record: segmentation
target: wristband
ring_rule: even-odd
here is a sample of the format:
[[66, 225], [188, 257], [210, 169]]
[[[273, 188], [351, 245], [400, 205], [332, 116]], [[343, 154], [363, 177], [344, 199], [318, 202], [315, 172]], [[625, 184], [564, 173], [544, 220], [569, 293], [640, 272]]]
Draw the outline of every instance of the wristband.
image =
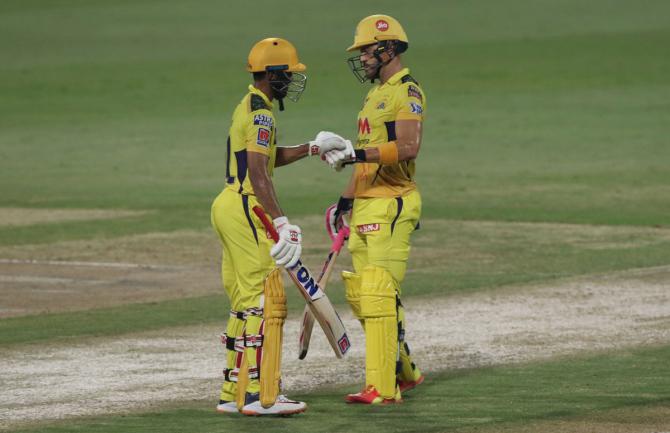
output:
[[347, 212], [352, 209], [353, 205], [353, 198], [350, 198], [340, 197], [338, 201], [336, 209], [336, 213]]
[[382, 164], [389, 165], [398, 163], [398, 149], [396, 141], [391, 141], [378, 146], [379, 155], [380, 163]]
[[355, 156], [355, 162], [365, 162], [366, 160], [366, 156], [365, 149], [356, 149], [354, 150]]

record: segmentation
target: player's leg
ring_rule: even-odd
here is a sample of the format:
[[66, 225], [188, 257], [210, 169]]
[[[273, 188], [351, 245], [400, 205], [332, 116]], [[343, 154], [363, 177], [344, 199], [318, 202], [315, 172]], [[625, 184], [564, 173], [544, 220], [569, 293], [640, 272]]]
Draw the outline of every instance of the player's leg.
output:
[[[354, 315], [359, 321], [364, 328], [364, 321], [360, 311], [361, 283], [361, 275], [357, 272], [342, 271], [342, 277], [345, 288], [345, 297], [351, 308]], [[351, 226], [352, 228], [348, 242], [348, 248], [352, 257], [353, 266], [355, 270], [362, 270], [367, 264], [367, 254], [365, 240], [363, 236], [353, 229], [356, 226]]]
[[[415, 191], [399, 200], [396, 208], [397, 216], [393, 225], [389, 258], [389, 268], [394, 278], [399, 283], [398, 310], [398, 320], [400, 356], [397, 371], [398, 384], [401, 392], [408, 391], [423, 381], [423, 375], [410, 356], [410, 349], [405, 337], [406, 322], [404, 306], [401, 301], [401, 286], [405, 275], [407, 262], [410, 250], [410, 237], [418, 223], [421, 211], [421, 198], [419, 192]], [[398, 206], [401, 208], [398, 213]]]
[[[397, 284], [388, 269], [388, 257], [381, 257], [389, 254], [391, 230], [386, 216], [390, 199], [366, 199], [355, 201], [352, 223], [352, 233], [349, 246], [352, 256], [356, 273], [360, 278], [359, 316], [363, 320], [366, 337], [366, 387], [361, 393], [347, 395], [346, 401], [353, 403], [364, 403], [368, 404], [387, 403], [401, 401], [396, 389], [396, 367], [398, 356], [398, 335], [396, 302]], [[354, 281], [350, 277], [347, 286], [347, 297], [355, 312], [351, 287]]]
[[243, 413], [249, 415], [269, 415], [280, 414], [285, 415], [302, 412], [306, 407], [305, 403], [292, 401], [278, 394], [280, 379], [280, 364], [282, 345], [282, 328], [286, 310], [283, 284], [270, 254], [272, 243], [267, 237], [262, 224], [250, 210], [258, 203], [253, 197], [240, 196], [241, 200], [239, 204], [244, 216], [244, 222], [237, 232], [231, 235], [231, 241], [236, 244], [235, 259], [237, 278], [240, 288], [240, 305], [246, 313], [244, 360], [248, 375], [246, 389], [238, 388], [238, 396], [244, 390], [244, 399], [238, 403]]
[[237, 413], [238, 411], [235, 401], [238, 376], [242, 353], [239, 349], [239, 341], [243, 335], [244, 323], [243, 316], [235, 313], [236, 306], [239, 302], [239, 287], [232, 259], [233, 255], [227, 247], [224, 234], [227, 228], [225, 216], [230, 205], [227, 194], [221, 193], [213, 203], [211, 211], [211, 223], [221, 241], [222, 249], [222, 264], [221, 268], [222, 282], [231, 306], [231, 313], [228, 319], [225, 332], [222, 336], [222, 342], [226, 348], [226, 365], [223, 371], [224, 377], [224, 382], [221, 388], [219, 403], [216, 411], [223, 413]]
[[232, 253], [224, 247], [222, 269], [222, 276], [225, 290], [230, 300], [231, 309], [226, 328], [226, 332], [222, 337], [222, 342], [226, 348], [226, 367], [224, 370], [224, 381], [221, 391], [219, 404], [216, 409], [220, 412], [237, 412], [238, 408], [235, 402], [237, 391], [237, 381], [242, 360], [244, 327], [246, 322], [244, 314], [241, 310], [239, 301], [240, 299], [239, 286], [232, 262]]

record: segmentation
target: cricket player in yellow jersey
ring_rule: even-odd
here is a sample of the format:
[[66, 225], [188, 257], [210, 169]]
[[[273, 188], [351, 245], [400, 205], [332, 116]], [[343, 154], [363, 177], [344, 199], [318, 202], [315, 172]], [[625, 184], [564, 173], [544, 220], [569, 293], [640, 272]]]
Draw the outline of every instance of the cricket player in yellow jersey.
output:
[[[308, 155], [324, 155], [327, 151], [346, 148], [345, 140], [334, 134], [321, 131], [315, 139], [307, 143], [291, 147], [276, 147], [276, 123], [273, 111], [273, 101], [278, 101], [280, 111], [284, 109], [283, 98], [297, 100], [306, 86], [305, 65], [299, 62], [297, 51], [291, 43], [281, 38], [267, 38], [255, 44], [249, 53], [247, 71], [253, 73], [253, 83], [234, 112], [227, 142], [226, 171], [226, 186], [212, 204], [211, 219], [223, 247], [222, 280], [231, 304], [230, 317], [222, 340], [227, 350], [227, 363], [217, 411], [224, 413], [243, 413], [247, 415], [287, 415], [304, 411], [305, 403], [291, 400], [279, 394], [282, 328], [286, 313], [286, 297], [276, 264], [291, 268], [297, 264], [301, 253], [301, 229], [290, 223], [280, 207], [271, 178], [274, 168], [291, 163]], [[259, 204], [272, 218], [280, 239], [274, 246], [259, 219], [251, 210]]]
[[423, 90], [402, 63], [401, 54], [408, 49], [408, 39], [398, 20], [386, 15], [373, 15], [363, 19], [357, 26], [353, 44], [347, 50], [360, 52], [348, 60], [353, 72], [360, 82], [380, 80], [368, 93], [358, 117], [358, 135], [355, 148], [326, 152], [326, 160], [338, 170], [344, 163], [355, 162], [351, 179], [347, 188], [328, 218], [333, 232], [347, 222], [343, 217], [350, 212], [351, 233], [348, 247], [351, 252], [355, 273], [343, 273], [347, 300], [364, 327], [366, 339], [366, 384], [361, 392], [346, 396], [348, 403], [379, 404], [400, 403], [402, 394], [424, 381], [424, 377], [411, 359], [408, 344], [404, 341], [405, 316], [401, 298], [401, 284], [404, 278], [410, 249], [410, 236], [418, 225], [421, 211], [421, 198], [414, 179], [416, 158], [420, 149], [426, 101]]

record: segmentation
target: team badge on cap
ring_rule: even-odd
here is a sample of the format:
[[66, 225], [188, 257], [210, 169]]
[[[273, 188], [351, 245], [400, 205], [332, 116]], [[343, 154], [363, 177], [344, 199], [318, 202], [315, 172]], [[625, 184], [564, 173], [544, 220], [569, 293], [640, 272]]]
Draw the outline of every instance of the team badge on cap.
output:
[[380, 19], [381, 20], [376, 21], [375, 25], [377, 30], [381, 31], [383, 32], [388, 30], [389, 26], [388, 22]]

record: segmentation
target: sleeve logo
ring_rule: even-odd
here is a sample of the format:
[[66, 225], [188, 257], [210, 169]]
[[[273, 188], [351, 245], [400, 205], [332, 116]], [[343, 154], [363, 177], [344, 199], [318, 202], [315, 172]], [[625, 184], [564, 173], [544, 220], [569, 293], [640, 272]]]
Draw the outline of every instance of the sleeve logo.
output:
[[411, 102], [410, 105], [411, 112], [416, 114], [421, 115], [423, 114], [423, 109], [421, 105], [417, 103]]
[[257, 144], [264, 147], [268, 147], [269, 146], [270, 138], [270, 131], [267, 129], [263, 128], [259, 128], [257, 138]]
[[418, 99], [419, 101], [423, 102], [423, 97], [421, 93], [418, 88], [412, 85], [408, 85], [408, 97], [413, 97]]
[[272, 129], [273, 125], [273, 118], [270, 116], [263, 114], [255, 114], [253, 120], [253, 124], [255, 125], [264, 126], [270, 129]]

